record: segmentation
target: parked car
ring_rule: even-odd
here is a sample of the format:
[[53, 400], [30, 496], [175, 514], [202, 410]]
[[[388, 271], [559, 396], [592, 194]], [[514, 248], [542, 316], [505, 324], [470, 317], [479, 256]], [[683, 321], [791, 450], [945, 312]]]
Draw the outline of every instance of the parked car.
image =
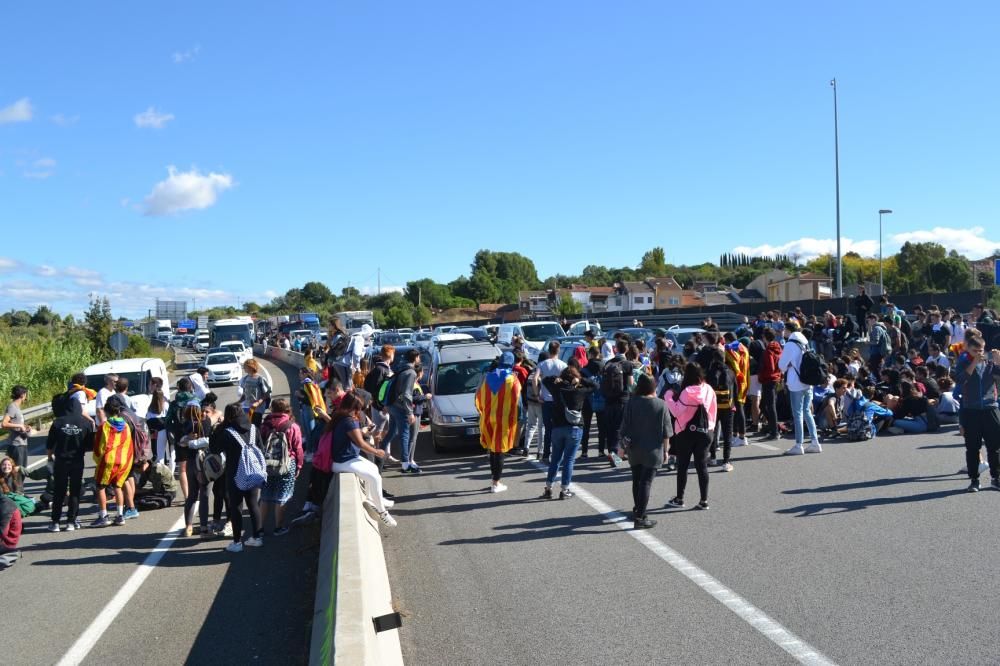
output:
[[463, 343], [446, 344], [434, 349], [431, 376], [431, 391], [433, 395], [429, 405], [432, 443], [436, 452], [465, 446], [478, 445], [480, 433], [478, 413], [475, 404], [475, 395], [481, 384], [488, 368], [501, 353], [501, 349], [492, 343], [469, 339]]
[[444, 334], [452, 332], [458, 326], [450, 325], [442, 325], [434, 327], [433, 332], [436, 334]]
[[460, 327], [452, 330], [449, 334], [464, 334], [469, 335], [474, 339], [478, 341], [487, 341], [491, 338], [485, 329], [477, 327]]
[[526, 357], [533, 361], [537, 361], [539, 351], [543, 348], [547, 341], [553, 338], [561, 338], [566, 335], [559, 323], [552, 321], [547, 322], [524, 322], [499, 325], [497, 343], [502, 349], [507, 350], [512, 348], [512, 341], [515, 336], [520, 336], [524, 341], [523, 349]]
[[246, 347], [242, 341], [234, 340], [220, 342], [220, 347], [229, 351], [235, 354], [241, 365], [247, 361], [253, 358], [253, 353], [252, 348]]
[[560, 342], [559, 359], [566, 363], [574, 356], [576, 348], [581, 347], [586, 351], [588, 344], [581, 336], [565, 336], [561, 338], [554, 338], [546, 343], [544, 348], [547, 349], [550, 343], [556, 341]]
[[210, 338], [207, 333], [198, 335], [195, 341], [193, 348], [195, 352], [201, 353], [205, 353], [209, 348], [210, 342]]
[[682, 328], [678, 326], [672, 326], [665, 331], [665, 339], [673, 341], [673, 349], [679, 352], [693, 335], [697, 333], [704, 333], [705, 329], [694, 327], [688, 327]]
[[647, 351], [654, 347], [655, 332], [650, 328], [628, 327], [617, 329], [614, 333], [621, 332], [628, 334], [631, 340], [635, 341], [640, 339], [644, 341], [645, 347]]
[[588, 330], [593, 330], [597, 338], [602, 336], [602, 329], [600, 323], [596, 321], [583, 320], [573, 323], [567, 331], [567, 335], [577, 335], [582, 336]]
[[429, 350], [432, 345], [431, 341], [434, 336], [434, 334], [428, 331], [420, 331], [413, 334], [411, 342], [414, 346]]
[[228, 351], [219, 353], [207, 354], [202, 365], [207, 368], [209, 372], [207, 380], [208, 385], [221, 383], [230, 384], [237, 384], [243, 375], [242, 364], [235, 353]]
[[[165, 395], [170, 398], [169, 379], [166, 367], [162, 359], [156, 358], [135, 358], [104, 362], [87, 367], [84, 371], [87, 378], [86, 385], [96, 391], [104, 387], [104, 377], [108, 374], [115, 374], [130, 381], [127, 393], [133, 401], [136, 413], [140, 418], [144, 418], [151, 400], [150, 392], [152, 380], [155, 376], [163, 381]], [[96, 413], [96, 401], [90, 400], [85, 409], [86, 413], [93, 417]]]

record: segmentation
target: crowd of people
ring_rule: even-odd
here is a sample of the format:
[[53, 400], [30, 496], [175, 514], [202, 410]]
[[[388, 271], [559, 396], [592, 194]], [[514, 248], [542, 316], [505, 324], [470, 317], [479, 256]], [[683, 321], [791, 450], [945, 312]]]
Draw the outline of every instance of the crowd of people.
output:
[[[934, 432], [943, 424], [957, 423], [964, 438], [969, 492], [979, 491], [981, 474], [989, 470], [993, 487], [1000, 489], [1000, 335], [995, 313], [977, 305], [968, 320], [951, 309], [917, 308], [909, 316], [883, 296], [878, 304], [861, 291], [853, 315], [764, 312], [725, 333], [710, 319], [677, 350], [659, 333], [650, 347], [622, 332], [602, 337], [590, 329], [567, 362], [560, 359], [560, 342], [553, 341], [531, 362], [520, 339], [495, 359], [476, 394], [481, 446], [488, 451], [493, 493], [507, 491], [502, 479], [506, 457], [520, 454], [547, 468], [542, 499], [571, 499], [574, 464], [590, 457], [590, 432], [596, 428], [598, 456], [614, 468], [628, 463], [632, 478], [634, 527], [642, 530], [656, 524], [647, 515], [653, 481], [659, 470], [676, 471], [676, 490], [666, 506], [685, 507], [688, 473], [693, 464], [698, 481], [697, 509], [709, 509], [709, 467], [734, 472], [732, 449], [789, 435], [795, 440], [785, 455], [822, 454], [824, 442], [839, 438], [861, 441], [880, 435]], [[178, 380], [172, 400], [167, 399], [161, 381], [154, 379], [148, 413], [137, 415], [124, 378], [108, 375], [100, 392], [87, 388], [84, 375], [76, 374], [52, 404], [57, 417], [47, 434], [49, 531], [78, 530], [85, 457], [90, 452], [96, 465], [92, 482], [98, 513], [91, 527], [120, 525], [139, 516], [139, 508], [172, 505], [178, 485], [184, 504], [185, 536], [229, 537], [228, 552], [263, 546], [264, 524], [273, 511], [273, 536], [318, 519], [333, 473], [351, 473], [363, 481], [366, 510], [384, 525], [394, 527], [393, 497], [382, 485], [384, 466], [398, 463], [404, 475], [422, 472], [414, 458], [422, 406], [432, 397], [420, 388], [424, 369], [415, 349], [397, 366], [394, 346], [386, 344], [364, 361], [367, 330], [349, 334], [335, 324], [323, 348], [307, 348], [295, 401], [272, 397], [273, 386], [253, 358], [245, 363], [239, 401], [219, 409], [203, 368]], [[16, 386], [2, 422], [9, 435], [7, 455], [0, 463], [0, 488], [5, 502], [22, 502], [29, 428], [20, 409], [28, 390]], [[305, 504], [290, 522], [285, 510], [305, 465], [310, 465]], [[8, 503], [0, 506], [0, 547], [10, 549], [15, 522]], [[244, 539], [242, 507], [251, 519]], [[96, 406], [93, 418], [84, 411], [91, 399]]]

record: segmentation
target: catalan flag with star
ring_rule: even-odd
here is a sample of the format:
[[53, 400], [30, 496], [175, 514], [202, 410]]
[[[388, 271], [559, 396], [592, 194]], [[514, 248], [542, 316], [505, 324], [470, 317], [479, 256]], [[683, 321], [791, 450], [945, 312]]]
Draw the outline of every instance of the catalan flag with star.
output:
[[133, 462], [133, 447], [131, 431], [122, 417], [111, 417], [98, 430], [97, 435], [94, 439], [94, 460], [96, 464], [94, 475], [95, 483], [98, 487], [105, 486], [112, 486], [122, 487], [131, 469]]
[[484, 449], [496, 453], [505, 453], [513, 447], [517, 437], [518, 429], [521, 387], [516, 375], [510, 367], [501, 367], [486, 374], [485, 378], [476, 395], [476, 406], [480, 416], [480, 441]]

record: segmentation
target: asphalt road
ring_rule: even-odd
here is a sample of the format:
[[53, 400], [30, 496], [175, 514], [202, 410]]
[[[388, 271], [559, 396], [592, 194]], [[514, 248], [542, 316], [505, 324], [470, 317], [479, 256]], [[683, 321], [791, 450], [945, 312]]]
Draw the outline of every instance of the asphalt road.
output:
[[[674, 474], [660, 474], [653, 484], [652, 515], [660, 523], [648, 532], [837, 664], [997, 664], [993, 639], [1000, 626], [990, 571], [1000, 544], [1000, 491], [966, 494], [967, 477], [956, 473], [964, 463], [964, 450], [953, 426], [933, 435], [890, 436], [863, 443], [833, 441], [820, 455], [782, 457], [778, 451], [752, 446], [734, 450], [735, 472], [711, 472], [709, 512], [664, 508], [676, 487]], [[425, 470], [419, 477], [388, 470], [385, 487], [397, 495], [398, 529], [382, 531], [394, 598], [404, 615], [401, 637], [405, 660], [411, 664], [562, 664], [566, 663], [777, 664], [796, 663], [790, 655], [581, 498], [540, 501], [545, 474], [533, 464], [509, 457], [504, 476], [509, 492], [490, 495], [488, 458], [475, 450], [453, 455], [434, 455], [428, 437], [422, 436], [416, 457]], [[629, 471], [591, 460], [578, 465], [574, 484], [624, 514], [632, 507]], [[691, 477], [687, 500], [697, 499], [697, 486]]]
[[[87, 664], [119, 664], [133, 661], [150, 664], [294, 664], [307, 662], [318, 547], [318, 528], [308, 527], [278, 538], [266, 535], [264, 547], [230, 555], [223, 550], [229, 539], [178, 538], [83, 661]], [[183, 514], [180, 497], [172, 508], [144, 513], [124, 526], [56, 533], [47, 533], [48, 514], [28, 517], [21, 541], [23, 559], [0, 575], [7, 615], [3, 664], [46, 665], [58, 662]], [[262, 360], [273, 378], [276, 397], [288, 394], [293, 374]], [[198, 358], [182, 351], [178, 356], [178, 374], [192, 371]], [[212, 387], [220, 397], [220, 407], [236, 399], [235, 387]], [[80, 512], [84, 526], [96, 516], [96, 506], [86, 497]], [[289, 511], [297, 510], [305, 490], [303, 477]], [[42, 440], [32, 442], [31, 453], [44, 451]], [[30, 484], [29, 495], [41, 492], [41, 484]]]

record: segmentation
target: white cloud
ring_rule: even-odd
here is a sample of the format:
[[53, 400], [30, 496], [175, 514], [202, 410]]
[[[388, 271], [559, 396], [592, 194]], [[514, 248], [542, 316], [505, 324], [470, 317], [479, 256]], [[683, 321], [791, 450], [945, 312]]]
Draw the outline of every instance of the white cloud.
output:
[[158, 112], [154, 107], [150, 106], [143, 112], [139, 113], [134, 116], [134, 122], [137, 127], [146, 128], [162, 129], [167, 123], [176, 117], [170, 113]]
[[948, 250], [953, 250], [971, 259], [978, 259], [989, 256], [996, 250], [1000, 248], [1000, 241], [990, 240], [984, 237], [985, 231], [983, 227], [978, 226], [965, 229], [946, 227], [936, 227], [930, 230], [923, 230], [893, 234], [892, 239], [895, 244], [901, 245], [906, 242], [933, 242], [942, 245]]
[[30, 170], [25, 171], [23, 175], [27, 178], [38, 179], [45, 179], [53, 175], [56, 162], [53, 158], [43, 157], [32, 162]]
[[59, 112], [50, 117], [50, 121], [54, 124], [61, 127], [67, 127], [75, 125], [79, 121], [80, 115], [68, 116]]
[[28, 97], [17, 100], [8, 106], [0, 108], [0, 124], [31, 121], [33, 115], [33, 108]]
[[[376, 286], [366, 285], [365, 286], [357, 287], [360, 294], [368, 296], [378, 295], [380, 289]], [[381, 293], [383, 294], [392, 292], [403, 293], [405, 292], [405, 287], [392, 285], [381, 285]]]
[[144, 200], [144, 214], [148, 216], [160, 216], [173, 214], [188, 210], [207, 208], [215, 204], [220, 193], [233, 187], [233, 178], [230, 174], [213, 172], [203, 175], [195, 167], [186, 172], [180, 172], [173, 166], [168, 166], [168, 178], [155, 185], [152, 191]]
[[[822, 255], [836, 253], [836, 239], [801, 238], [778, 245], [765, 244], [753, 247], [747, 246], [741, 246], [733, 248], [733, 253], [755, 256], [772, 256], [778, 254], [793, 256], [797, 255], [800, 262], [805, 262]], [[863, 256], [876, 256], [878, 251], [878, 240], [865, 240], [857, 241], [847, 238], [841, 238], [841, 249], [843, 253], [855, 252]]]
[[34, 270], [35, 274], [41, 277], [53, 277], [57, 275], [58, 271], [54, 267], [46, 265], [40, 265]]
[[180, 51], [172, 53], [172, 59], [175, 64], [182, 64], [194, 60], [200, 51], [200, 45], [195, 45], [195, 46], [185, 51]]
[[0, 257], [0, 273], [4, 272], [8, 272], [16, 270], [19, 266], [18, 262], [12, 259], [4, 257]]

